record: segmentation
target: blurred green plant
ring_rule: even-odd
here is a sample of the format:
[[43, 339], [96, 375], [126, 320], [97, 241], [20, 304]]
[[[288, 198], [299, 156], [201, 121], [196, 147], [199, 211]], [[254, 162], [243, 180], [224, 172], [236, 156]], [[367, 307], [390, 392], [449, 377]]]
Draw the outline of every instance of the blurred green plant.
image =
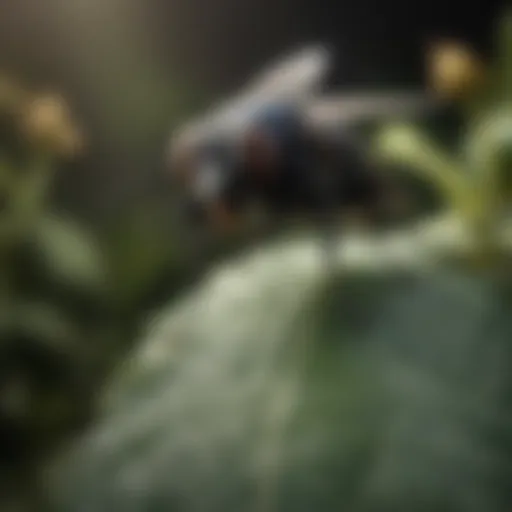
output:
[[84, 135], [65, 99], [60, 94], [32, 92], [4, 75], [0, 80], [0, 434], [0, 508], [6, 507], [12, 496], [25, 499], [32, 475], [47, 455], [70, 434], [86, 422], [93, 412], [98, 388], [111, 367], [128, 347], [136, 332], [136, 327], [155, 285], [168, 268], [170, 281], [181, 271], [174, 268], [172, 237], [161, 224], [163, 213], [143, 204], [133, 210], [133, 215], [123, 216], [107, 229], [86, 225], [71, 214], [59, 211], [54, 203], [53, 186], [65, 162], [77, 160], [86, 148]]
[[510, 181], [510, 160], [506, 157], [512, 147], [512, 83], [510, 79], [512, 64], [512, 15], [508, 11], [501, 20], [498, 32], [499, 47], [495, 61], [491, 66], [485, 66], [473, 52], [462, 43], [452, 42], [438, 43], [429, 56], [428, 65], [429, 85], [435, 94], [456, 105], [466, 114], [466, 128], [458, 154], [448, 154], [421, 127], [411, 124], [390, 125], [383, 128], [377, 138], [377, 154], [388, 161], [405, 165], [404, 169], [414, 173], [435, 187], [444, 199], [447, 209], [464, 223], [476, 242], [479, 251], [487, 255], [495, 252], [493, 235], [509, 205], [512, 192]]
[[92, 361], [88, 349], [88, 335], [74, 305], [86, 298], [90, 301], [104, 283], [105, 268], [100, 249], [92, 235], [80, 224], [52, 211], [52, 186], [62, 159], [79, 156], [82, 136], [71, 115], [64, 99], [57, 95], [41, 95], [28, 90], [6, 77], [0, 79], [0, 117], [1, 127], [0, 150], [0, 429], [2, 435], [0, 443], [2, 487], [0, 491], [0, 507], [4, 506], [13, 494], [25, 495], [25, 489], [18, 488], [30, 481], [30, 475], [37, 463], [64, 433], [87, 415], [90, 385], [87, 381], [87, 367]]

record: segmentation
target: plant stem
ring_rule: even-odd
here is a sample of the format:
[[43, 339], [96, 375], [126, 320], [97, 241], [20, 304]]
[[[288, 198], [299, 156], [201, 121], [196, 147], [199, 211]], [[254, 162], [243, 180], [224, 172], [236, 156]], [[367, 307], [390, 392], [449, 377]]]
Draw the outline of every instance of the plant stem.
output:
[[54, 170], [51, 160], [44, 155], [39, 155], [32, 163], [23, 176], [19, 180], [14, 203], [13, 213], [17, 234], [22, 238], [28, 235], [43, 213], [46, 206], [46, 202], [54, 176]]

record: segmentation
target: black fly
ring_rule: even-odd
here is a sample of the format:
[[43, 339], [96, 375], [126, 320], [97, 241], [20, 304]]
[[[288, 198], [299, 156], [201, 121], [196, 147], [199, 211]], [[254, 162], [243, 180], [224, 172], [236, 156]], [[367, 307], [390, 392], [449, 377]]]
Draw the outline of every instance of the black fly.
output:
[[228, 233], [244, 227], [249, 208], [256, 205], [275, 223], [292, 216], [301, 216], [320, 226], [328, 255], [336, 247], [339, 236], [339, 223], [349, 211], [355, 211], [374, 222], [386, 216], [390, 198], [388, 183], [368, 158], [361, 143], [355, 139], [351, 127], [362, 121], [369, 121], [422, 109], [430, 103], [420, 94], [393, 94], [346, 96], [318, 96], [318, 90], [330, 65], [330, 57], [323, 48], [312, 48], [297, 54], [262, 74], [247, 92], [193, 125], [181, 130], [171, 147], [171, 165], [173, 174], [181, 179], [189, 222], [207, 225], [213, 233]]

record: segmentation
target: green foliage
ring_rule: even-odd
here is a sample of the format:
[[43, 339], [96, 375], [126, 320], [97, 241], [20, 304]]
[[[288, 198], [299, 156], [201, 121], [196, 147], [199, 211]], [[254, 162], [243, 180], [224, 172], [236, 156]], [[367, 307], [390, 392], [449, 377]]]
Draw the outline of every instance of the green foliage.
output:
[[89, 508], [99, 512], [115, 509], [136, 512], [193, 511], [349, 511], [503, 512], [510, 509], [512, 497], [509, 490], [511, 437], [508, 431], [511, 383], [511, 346], [510, 286], [466, 275], [441, 272], [343, 276], [323, 288], [318, 274], [306, 272], [309, 267], [296, 252], [293, 258], [280, 257], [279, 263], [263, 256], [221, 273], [163, 316], [129, 365], [121, 370], [121, 378], [102, 418], [59, 468], [55, 510], [67, 512]]
[[[0, 214], [0, 275], [1, 279], [0, 296], [2, 312], [0, 330], [0, 429], [2, 433], [1, 449], [10, 455], [3, 458], [0, 469], [9, 475], [7, 481], [13, 491], [19, 482], [18, 469], [25, 479], [34, 466], [60, 437], [77, 424], [87, 412], [87, 384], [83, 378], [92, 361], [83, 348], [88, 342], [85, 324], [80, 323], [72, 304], [98, 286], [98, 274], [105, 270], [102, 258], [91, 256], [98, 250], [95, 239], [66, 219], [49, 214], [48, 194], [57, 164], [41, 158], [29, 158], [26, 165], [12, 163], [4, 157], [1, 171], [4, 206]], [[60, 290], [68, 286], [68, 292], [59, 296]]]
[[[0, 509], [13, 497], [27, 506], [37, 488], [32, 479], [49, 455], [70, 435], [88, 421], [96, 408], [97, 390], [112, 367], [130, 347], [156, 282], [174, 261], [170, 235], [162, 221], [162, 213], [147, 205], [139, 205], [130, 216], [123, 216], [107, 229], [87, 225], [69, 213], [57, 210], [53, 200], [53, 186], [61, 168], [61, 155], [57, 145], [43, 148], [24, 137], [16, 117], [7, 116], [0, 141], [0, 431], [0, 451], [5, 455], [0, 463], [0, 476], [7, 489], [0, 489]], [[38, 143], [50, 133], [57, 141], [67, 141], [68, 119], [61, 119], [66, 104], [53, 99], [34, 119]], [[15, 110], [21, 113], [30, 110], [27, 105], [19, 105]], [[168, 286], [173, 286], [172, 275]]]
[[68, 219], [55, 216], [46, 216], [41, 218], [34, 233], [35, 249], [40, 256], [45, 270], [56, 283], [64, 282], [80, 289], [95, 291], [104, 288], [106, 284], [106, 271], [104, 259], [97, 242], [94, 237], [78, 224]]
[[404, 164], [403, 168], [420, 176], [430, 184], [438, 189], [448, 209], [466, 223], [468, 230], [475, 235], [484, 251], [492, 244], [492, 232], [508, 208], [512, 190], [510, 186], [510, 164], [509, 155], [512, 148], [512, 104], [507, 96], [496, 90], [496, 83], [505, 83], [507, 92], [510, 85], [503, 77], [507, 76], [512, 48], [509, 17], [504, 17], [500, 32], [501, 44], [496, 61], [498, 81], [494, 80], [489, 83], [487, 90], [482, 93], [485, 101], [477, 103], [478, 107], [472, 109], [467, 119], [459, 153], [455, 155], [446, 154], [419, 126], [409, 125], [388, 126], [382, 129], [377, 140], [377, 154], [387, 161]]

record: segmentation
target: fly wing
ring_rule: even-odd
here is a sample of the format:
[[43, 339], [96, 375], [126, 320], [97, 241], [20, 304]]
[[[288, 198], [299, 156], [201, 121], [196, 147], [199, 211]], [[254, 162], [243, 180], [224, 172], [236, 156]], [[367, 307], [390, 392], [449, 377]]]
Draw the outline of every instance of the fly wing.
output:
[[326, 47], [319, 45], [313, 45], [302, 49], [276, 61], [258, 74], [248, 87], [248, 95], [251, 99], [256, 97], [265, 100], [273, 101], [281, 99], [300, 99], [313, 93], [317, 93], [324, 84], [327, 74], [331, 71], [332, 63], [332, 56]]
[[[312, 123], [319, 128], [347, 127], [364, 123], [381, 121], [385, 119], [425, 115], [440, 107], [440, 103], [423, 92], [405, 91], [332, 94], [327, 96], [315, 96], [314, 91], [322, 82], [325, 70], [320, 64], [315, 68], [311, 54], [311, 60], [304, 59], [304, 68], [300, 68], [300, 59], [288, 62], [289, 66], [273, 67], [274, 73], [266, 72], [265, 78], [258, 81], [260, 87], [254, 88], [251, 93], [244, 94], [227, 103], [222, 107], [213, 109], [201, 119], [188, 125], [184, 131], [189, 134], [189, 138], [199, 139], [213, 133], [229, 135], [242, 129], [251, 114], [263, 105], [283, 98], [288, 100], [295, 99], [304, 103], [306, 114]], [[294, 89], [292, 77], [302, 77], [302, 81], [298, 79]], [[278, 72], [279, 68], [283, 70], [282, 77]]]
[[427, 95], [421, 92], [395, 91], [397, 92], [379, 93], [341, 94], [313, 99], [309, 102], [306, 108], [307, 115], [314, 124], [321, 127], [351, 126], [361, 123], [381, 121], [386, 119], [421, 115], [429, 113], [439, 106], [437, 102]]
[[244, 127], [254, 113], [266, 105], [282, 101], [290, 102], [301, 101], [316, 93], [323, 84], [327, 74], [331, 67], [331, 56], [327, 49], [321, 46], [309, 46], [280, 59], [262, 71], [237, 95], [213, 110], [210, 115], [210, 120], [218, 129], [235, 133]]
[[244, 127], [254, 112], [269, 104], [282, 101], [301, 101], [315, 93], [323, 84], [327, 74], [330, 70], [332, 61], [329, 51], [321, 45], [306, 47], [285, 57], [280, 59], [260, 72], [238, 94], [214, 106], [200, 118], [187, 124], [181, 131], [188, 133], [187, 138], [195, 140], [214, 133], [218, 136], [222, 134], [226, 135], [235, 134]]

